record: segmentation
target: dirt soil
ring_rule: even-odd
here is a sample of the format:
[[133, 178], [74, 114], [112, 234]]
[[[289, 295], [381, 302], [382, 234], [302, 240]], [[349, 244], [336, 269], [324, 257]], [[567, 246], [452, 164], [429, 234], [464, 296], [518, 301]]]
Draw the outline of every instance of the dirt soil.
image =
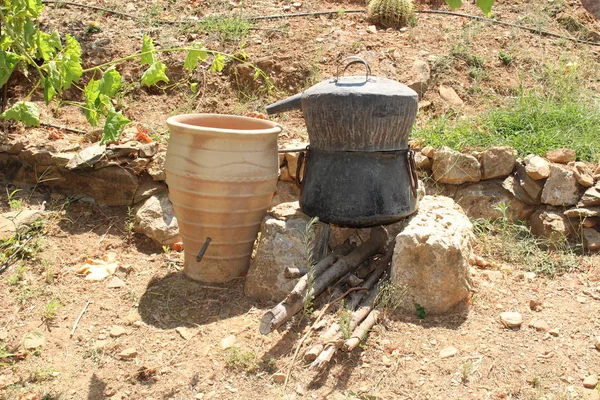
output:
[[[242, 279], [226, 285], [210, 285], [187, 280], [180, 271], [182, 255], [162, 248], [146, 237], [131, 233], [127, 207], [100, 207], [39, 188], [17, 192], [25, 209], [49, 209], [30, 259], [14, 264], [0, 276], [0, 341], [13, 356], [0, 367], [0, 399], [277, 399], [282, 398], [373, 399], [600, 399], [599, 391], [583, 387], [583, 378], [600, 373], [600, 350], [594, 348], [594, 337], [600, 336], [600, 258], [581, 255], [579, 269], [552, 279], [524, 274], [523, 265], [505, 265], [501, 275], [473, 269], [474, 295], [470, 305], [448, 316], [419, 318], [389, 312], [360, 348], [349, 354], [337, 353], [330, 369], [318, 377], [297, 360], [286, 391], [271, 378], [274, 373], [287, 371], [305, 324], [290, 323], [280, 331], [264, 337], [258, 333], [258, 321], [268, 306], [245, 298]], [[580, 65], [588, 87], [599, 89], [600, 47], [587, 46], [469, 19], [421, 14], [416, 26], [401, 31], [380, 29], [370, 34], [363, 13], [257, 22], [244, 40], [226, 41], [193, 28], [158, 23], [154, 20], [200, 18], [216, 13], [240, 13], [235, 3], [227, 1], [142, 1], [118, 2], [98, 0], [85, 3], [141, 16], [138, 21], [87, 9], [48, 5], [44, 15], [45, 27], [76, 35], [84, 48], [86, 66], [97, 65], [140, 49], [142, 33], [149, 33], [160, 47], [180, 46], [201, 40], [207, 47], [235, 53], [243, 42], [250, 61], [264, 66], [279, 90], [267, 96], [258, 85], [244, 78], [233, 65], [218, 75], [204, 70], [189, 79], [200, 84], [200, 97], [191, 97], [187, 85], [165, 85], [160, 88], [142, 88], [132, 83], [121, 102], [127, 117], [149, 129], [157, 139], [166, 137], [166, 117], [187, 111], [244, 114], [251, 111], [264, 112], [264, 106], [333, 75], [341, 59], [356, 54], [367, 60], [375, 74], [409, 83], [414, 59], [428, 60], [432, 70], [432, 80], [419, 115], [419, 123], [441, 114], [474, 115], [508, 101], [522, 89], [542, 85], [544, 66]], [[493, 11], [502, 21], [519, 22], [567, 35], [581, 34], [567, 31], [559, 16], [570, 16], [589, 32], [600, 32], [600, 23], [584, 11], [576, 1], [502, 1]], [[91, 283], [73, 272], [88, 258], [100, 258], [113, 251], [120, 268], [116, 274], [125, 284], [122, 288], [107, 288], [107, 281]], [[93, 132], [83, 136], [64, 132], [63, 139], [51, 142], [49, 128], [25, 129], [11, 126], [10, 135], [61, 148], [76, 142], [86, 146], [97, 138]], [[45, 107], [43, 121], [89, 131], [82, 112], [73, 106]], [[307, 137], [300, 112], [289, 112], [275, 119], [285, 127], [280, 144]], [[469, 73], [469, 65], [451, 54], [461, 42], [484, 61], [485, 79]], [[244, 1], [244, 16], [281, 14], [288, 2]], [[298, 12], [362, 8], [362, 2], [327, 2], [311, 0], [302, 2]], [[438, 96], [439, 84], [453, 87], [466, 104], [455, 110]], [[503, 311], [519, 311], [525, 320], [521, 329], [509, 330], [498, 321]], [[30, 82], [16, 73], [8, 88], [8, 102], [30, 90]], [[182, 68], [183, 54], [164, 55], [173, 82], [185, 77]], [[142, 70], [134, 61], [118, 67], [126, 80], [139, 80]], [[0, 197], [0, 212], [9, 211], [9, 195], [15, 188], [6, 183]], [[24, 350], [26, 334], [38, 339], [41, 333], [46, 341], [36, 350]], [[554, 333], [542, 332], [528, 325], [535, 320], [545, 321]], [[222, 340], [233, 335], [238, 351], [221, 349]], [[500, 51], [511, 54], [513, 62], [506, 66], [497, 58]], [[458, 354], [442, 359], [440, 351], [452, 345]], [[55, 298], [61, 303], [55, 313], [49, 312], [48, 305]], [[471, 3], [460, 12], [481, 15]], [[529, 307], [532, 298], [542, 304], [536, 312]], [[71, 328], [89, 301], [73, 335]], [[99, 30], [89, 28], [89, 21], [98, 21]]]

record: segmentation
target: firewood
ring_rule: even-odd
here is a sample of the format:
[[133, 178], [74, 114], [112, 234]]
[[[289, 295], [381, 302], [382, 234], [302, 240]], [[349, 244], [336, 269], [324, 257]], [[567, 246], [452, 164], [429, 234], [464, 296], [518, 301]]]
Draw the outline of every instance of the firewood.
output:
[[[382, 227], [372, 229], [370, 238], [346, 256], [342, 257], [319, 275], [315, 275], [312, 287], [308, 287], [308, 278], [306, 281], [306, 291], [298, 296], [290, 296], [292, 293], [283, 301], [263, 315], [260, 323], [259, 330], [261, 334], [267, 334], [276, 329], [295, 314], [301, 310], [306, 299], [314, 299], [322, 293], [331, 285], [337, 281], [342, 277], [356, 268], [366, 259], [378, 253], [383, 252], [388, 237], [387, 231]], [[295, 292], [298, 286], [301, 282], [298, 283], [292, 292]]]
[[331, 360], [337, 349], [336, 345], [331, 345], [322, 351], [319, 355], [313, 362], [309, 368], [314, 369], [319, 373], [323, 372]]
[[[355, 247], [347, 241], [338, 248], [331, 254], [327, 256], [313, 266], [312, 273], [315, 277], [319, 275], [338, 260], [340, 256], [344, 256], [351, 252]], [[304, 275], [297, 283], [292, 291], [288, 295], [284, 301], [289, 304], [296, 302], [299, 298], [303, 297], [304, 294], [308, 285], [309, 275]]]
[[378, 319], [380, 311], [374, 308], [367, 316], [357, 328], [353, 332], [352, 337], [345, 341], [343, 348], [344, 351], [349, 352], [356, 348], [360, 343], [366, 336], [370, 329], [374, 326]]
[[291, 279], [300, 278], [305, 275], [306, 275], [307, 271], [307, 269], [306, 268], [286, 267], [284, 270], [284, 277], [288, 279]]
[[310, 348], [304, 355], [304, 361], [307, 362], [313, 362], [323, 350], [323, 346], [321, 343]]
[[[364, 287], [368, 289], [372, 288], [384, 275], [388, 269], [388, 265], [391, 261], [393, 255], [394, 241], [389, 246], [385, 255], [381, 258], [372, 262], [374, 265], [373, 271], [366, 280], [362, 282], [361, 287]], [[347, 306], [349, 310], [355, 310], [363, 298], [367, 295], [368, 291], [358, 291], [353, 293], [348, 297]]]

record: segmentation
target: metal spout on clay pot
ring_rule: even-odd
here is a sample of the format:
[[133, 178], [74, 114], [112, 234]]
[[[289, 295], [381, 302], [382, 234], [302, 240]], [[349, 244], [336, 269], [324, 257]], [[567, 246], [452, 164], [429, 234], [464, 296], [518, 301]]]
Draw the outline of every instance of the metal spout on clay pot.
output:
[[276, 114], [288, 111], [294, 110], [301, 109], [301, 102], [303, 93], [299, 93], [294, 95], [270, 105], [266, 106], [266, 110], [269, 115]]

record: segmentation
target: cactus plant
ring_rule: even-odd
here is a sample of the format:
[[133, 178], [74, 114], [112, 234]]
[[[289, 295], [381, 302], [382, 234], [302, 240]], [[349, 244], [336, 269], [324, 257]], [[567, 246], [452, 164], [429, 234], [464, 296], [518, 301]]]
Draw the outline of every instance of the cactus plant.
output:
[[415, 10], [415, 6], [413, 0], [371, 0], [368, 5], [368, 12], [369, 20], [373, 23], [388, 28], [399, 28], [407, 25], [412, 18], [414, 18]]

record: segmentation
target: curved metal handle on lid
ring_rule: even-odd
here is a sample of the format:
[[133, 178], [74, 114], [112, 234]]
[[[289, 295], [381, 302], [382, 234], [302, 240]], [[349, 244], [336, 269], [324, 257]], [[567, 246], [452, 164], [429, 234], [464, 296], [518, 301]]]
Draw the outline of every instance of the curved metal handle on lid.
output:
[[[345, 72], [351, 65], [358, 64], [363, 64], [365, 67], [365, 80], [368, 81], [369, 77], [372, 73], [371, 74], [371, 69], [367, 62], [363, 59], [359, 57], [355, 56], [351, 56], [342, 60], [341, 63], [346, 62], [344, 61], [352, 60], [345, 65], [343, 70], [342, 71], [342, 77]], [[338, 66], [336, 73], [336, 77], [334, 81], [334, 82], [338, 82], [338, 81], [340, 77], [340, 66]]]

